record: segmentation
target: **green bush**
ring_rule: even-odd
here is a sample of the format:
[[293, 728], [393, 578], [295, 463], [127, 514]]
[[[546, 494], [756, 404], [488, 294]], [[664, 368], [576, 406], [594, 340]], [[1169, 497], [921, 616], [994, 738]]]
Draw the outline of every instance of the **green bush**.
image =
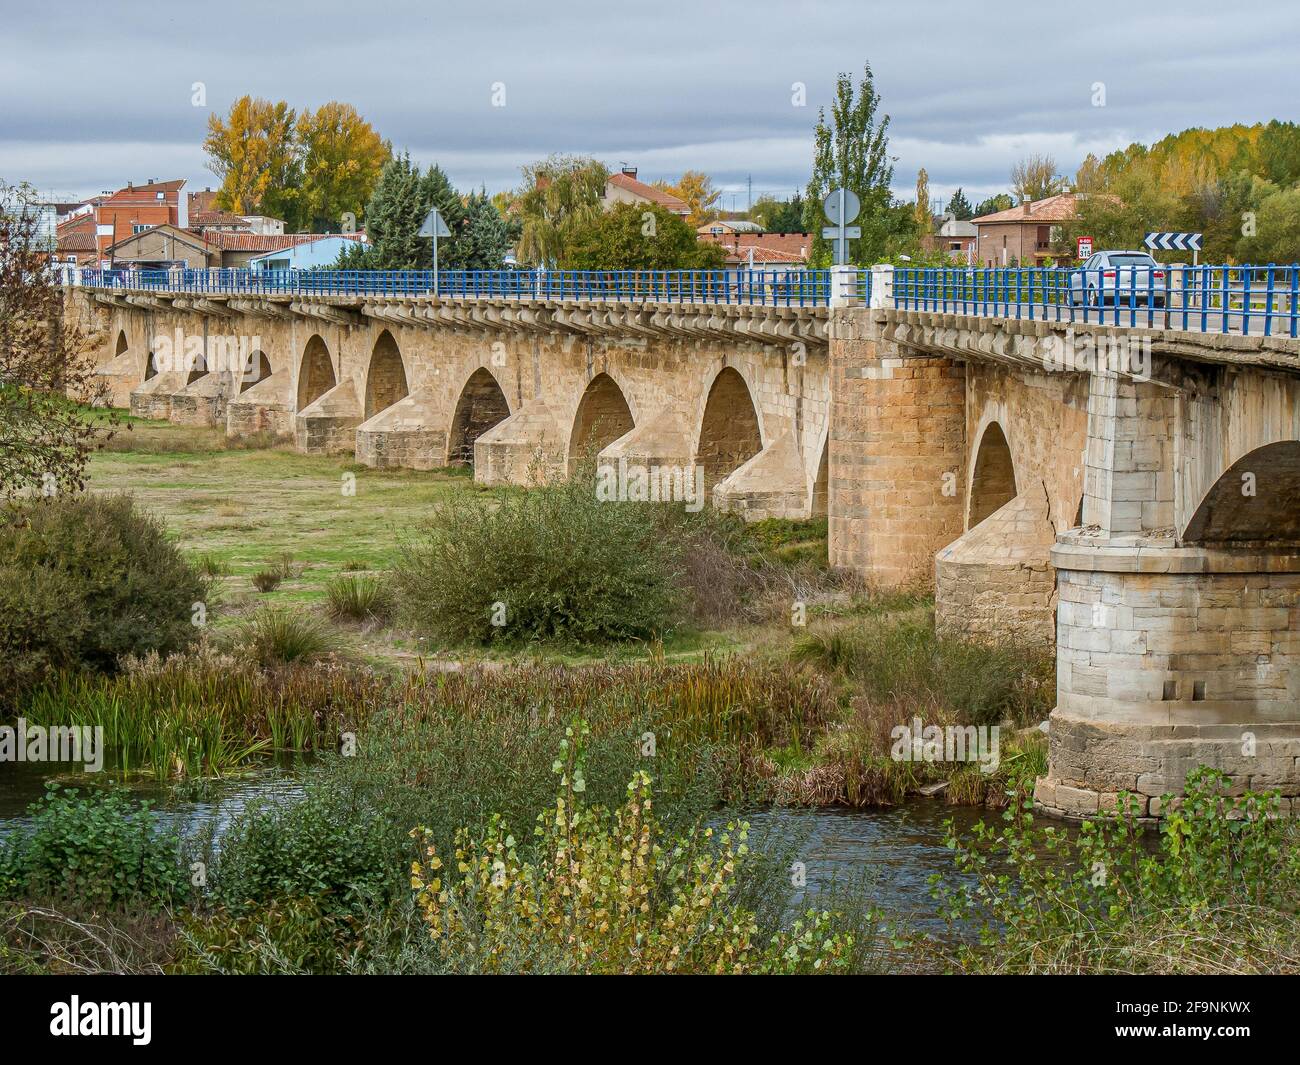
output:
[[796, 661], [814, 662], [847, 676], [868, 698], [883, 703], [902, 702], [922, 708], [933, 708], [952, 713], [966, 724], [991, 725], [1008, 719], [1022, 726], [1042, 721], [1053, 708], [1055, 696], [1055, 657], [1047, 650], [1008, 644], [990, 644], [938, 636], [931, 617], [872, 617], [833, 629], [811, 631], [797, 638], [792, 653]]
[[121, 656], [178, 652], [196, 643], [200, 631], [192, 622], [194, 604], [206, 601], [209, 583], [180, 554], [156, 519], [135, 508], [130, 498], [84, 495], [11, 505], [0, 513], [0, 694], [0, 700], [38, 681], [51, 670], [82, 666], [113, 672]]
[[159, 830], [147, 802], [133, 800], [116, 791], [94, 791], [83, 796], [75, 789], [50, 792], [29, 808], [30, 821], [0, 839], [0, 896], [69, 897], [84, 905], [113, 905], [137, 902], [156, 908], [184, 901], [190, 893], [189, 870], [178, 834]]
[[213, 858], [210, 880], [213, 900], [237, 916], [278, 899], [314, 899], [322, 910], [337, 913], [359, 912], [377, 898], [392, 894], [398, 885], [394, 877], [394, 834], [405, 826], [389, 825], [371, 806], [348, 789], [310, 787], [304, 797], [285, 804], [256, 804], [236, 816], [221, 840], [220, 852]]
[[978, 823], [973, 838], [961, 839], [950, 829], [949, 841], [960, 881], [934, 883], [944, 916], [956, 924], [981, 928], [979, 944], [960, 947], [953, 961], [968, 971], [1026, 973], [1212, 973], [1297, 971], [1300, 947], [1300, 840], [1290, 819], [1280, 818], [1276, 795], [1228, 796], [1230, 778], [1218, 771], [1203, 767], [1188, 774], [1183, 798], [1163, 797], [1165, 812], [1156, 841], [1147, 834], [1130, 797], [1121, 794], [1119, 810], [1084, 822], [1077, 834], [1035, 824], [1028, 800], [1006, 811], [1000, 830]]
[[557, 639], [585, 643], [654, 637], [672, 629], [681, 605], [676, 583], [680, 544], [665, 534], [654, 507], [636, 503], [600, 501], [592, 478], [582, 476], [494, 498], [460, 492], [438, 503], [426, 536], [403, 545], [394, 576], [399, 611], [410, 626], [446, 644]]

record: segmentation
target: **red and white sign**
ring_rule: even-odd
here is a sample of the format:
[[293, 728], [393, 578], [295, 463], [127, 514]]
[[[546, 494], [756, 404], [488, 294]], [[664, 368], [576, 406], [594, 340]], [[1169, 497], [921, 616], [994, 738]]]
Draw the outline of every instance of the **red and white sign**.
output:
[[1093, 238], [1090, 236], [1079, 236], [1077, 239], [1077, 250], [1076, 254], [1078, 259], [1085, 259], [1091, 256], [1093, 251]]

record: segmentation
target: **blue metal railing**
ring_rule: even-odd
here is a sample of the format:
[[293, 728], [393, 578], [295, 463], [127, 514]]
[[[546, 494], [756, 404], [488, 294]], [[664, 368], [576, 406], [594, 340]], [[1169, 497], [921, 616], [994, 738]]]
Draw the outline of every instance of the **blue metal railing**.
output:
[[[821, 270], [650, 271], [447, 271], [438, 271], [438, 295], [449, 298], [494, 298], [684, 304], [727, 304], [804, 307], [825, 306], [830, 298], [830, 272]], [[83, 269], [77, 281], [90, 287], [144, 291], [253, 295], [303, 295], [428, 296], [434, 294], [434, 271], [282, 270], [213, 269], [199, 270], [111, 270]]]
[[1166, 328], [1225, 334], [1238, 333], [1296, 337], [1300, 334], [1300, 264], [1259, 266], [1123, 266], [1092, 270], [1077, 268], [900, 268], [893, 271], [893, 304], [896, 308], [979, 316], [1134, 327]]

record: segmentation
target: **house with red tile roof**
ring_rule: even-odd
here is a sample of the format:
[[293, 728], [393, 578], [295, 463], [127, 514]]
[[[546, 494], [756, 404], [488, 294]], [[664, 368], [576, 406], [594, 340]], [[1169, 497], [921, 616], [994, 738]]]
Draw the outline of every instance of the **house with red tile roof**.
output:
[[603, 209], [608, 210], [621, 203], [639, 204], [644, 203], [655, 204], [684, 219], [690, 212], [690, 207], [684, 200], [652, 185], [637, 180], [637, 167], [623, 167], [620, 172], [610, 175], [606, 182], [603, 194]]
[[[723, 247], [728, 268], [748, 268], [752, 262], [754, 269], [797, 269], [806, 265], [812, 242], [811, 234], [805, 233], [765, 233], [759, 227], [756, 232], [749, 228], [721, 227], [706, 225], [696, 232], [699, 241], [718, 243]], [[717, 228], [723, 228], [723, 232], [713, 232]]]
[[975, 264], [986, 267], [1053, 265], [1057, 257], [1051, 250], [1060, 225], [1076, 218], [1078, 194], [1065, 193], [1039, 200], [1026, 202], [1009, 209], [978, 217], [970, 221], [977, 230]]

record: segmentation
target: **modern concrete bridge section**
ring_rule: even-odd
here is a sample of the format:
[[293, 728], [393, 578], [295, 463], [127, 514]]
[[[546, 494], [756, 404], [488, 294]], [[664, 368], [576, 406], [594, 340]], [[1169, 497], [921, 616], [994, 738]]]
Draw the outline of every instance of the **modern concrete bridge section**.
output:
[[[989, 640], [1012, 636], [1056, 647], [1058, 696], [1049, 734], [1050, 770], [1036, 792], [1041, 806], [1083, 816], [1113, 803], [1119, 790], [1136, 791], [1151, 815], [1197, 763], [1217, 764], [1243, 788], [1278, 787], [1300, 814], [1300, 347], [1294, 339], [990, 318], [895, 309], [884, 278], [871, 287], [878, 306], [781, 307], [416, 297], [218, 295], [72, 289], [68, 306], [102, 343], [102, 371], [120, 403], [140, 414], [291, 436], [305, 452], [354, 452], [366, 465], [426, 468], [470, 461], [482, 483], [529, 483], [590, 454], [647, 466], [703, 466], [712, 501], [754, 517], [829, 513], [831, 564], [857, 570], [882, 588], [933, 582], [940, 629]], [[159, 341], [177, 332], [197, 341], [213, 369], [156, 366]], [[251, 375], [221, 368], [222, 345], [243, 340]]]
[[1049, 731], [1050, 771], [1036, 791], [1041, 807], [1084, 816], [1114, 803], [1119, 790], [1139, 793], [1146, 813], [1159, 814], [1162, 793], [1179, 793], [1187, 770], [1205, 762], [1231, 773], [1237, 788], [1281, 788], [1288, 808], [1300, 804], [1300, 346], [1296, 340], [1148, 330], [1090, 329], [881, 309], [839, 308], [830, 321], [832, 416], [829, 481], [832, 564], [855, 568], [884, 585], [900, 585], [934, 572], [937, 622], [945, 630], [993, 638], [1011, 634], [1056, 645], [1058, 698]]

